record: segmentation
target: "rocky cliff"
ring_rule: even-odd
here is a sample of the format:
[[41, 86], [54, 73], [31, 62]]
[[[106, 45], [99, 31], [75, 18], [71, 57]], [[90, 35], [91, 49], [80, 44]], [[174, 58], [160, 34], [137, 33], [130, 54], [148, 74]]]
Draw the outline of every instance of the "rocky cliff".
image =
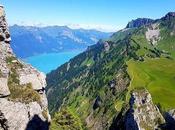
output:
[[8, 27], [5, 16], [4, 7], [0, 5], [0, 130], [26, 130], [24, 129], [31, 130], [41, 129], [43, 130], [48, 129], [48, 124], [50, 120], [50, 116], [47, 107], [47, 99], [45, 93], [45, 85], [46, 87], [45, 75], [37, 70], [31, 66], [24, 63], [18, 59], [16, 57], [13, 53], [12, 48], [11, 50], [10, 43], [11, 39]]
[[131, 95], [130, 103], [130, 107], [126, 115], [125, 120], [125, 125], [127, 130], [132, 129], [130, 128], [135, 129], [142, 130], [147, 129], [151, 130], [158, 129], [158, 127], [159, 125], [164, 123], [165, 122], [163, 117], [159, 111], [159, 109], [153, 104], [152, 99], [150, 94], [147, 90], [141, 89], [143, 90], [135, 90]]
[[130, 21], [127, 25], [126, 28], [130, 28], [141, 27], [141, 26], [150, 24], [154, 22], [154, 20], [147, 18], [138, 18], [138, 19]]

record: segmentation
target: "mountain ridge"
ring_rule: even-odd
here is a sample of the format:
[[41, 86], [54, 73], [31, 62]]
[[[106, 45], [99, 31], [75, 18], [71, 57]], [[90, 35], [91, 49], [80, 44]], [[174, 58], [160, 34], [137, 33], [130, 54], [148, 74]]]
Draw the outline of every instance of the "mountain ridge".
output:
[[[173, 67], [175, 63], [175, 35], [174, 31], [175, 23], [175, 18], [172, 14], [170, 18], [154, 20], [153, 23], [139, 27], [120, 30], [112, 35], [109, 39], [100, 41], [96, 44], [90, 47], [84, 52], [80, 54], [47, 75], [47, 80], [48, 86], [46, 87], [48, 100], [49, 100], [49, 108], [53, 118], [51, 129], [73, 128], [74, 127], [93, 130], [97, 129], [101, 130], [106, 129], [114, 130], [116, 129], [127, 130], [134, 129], [132, 130], [145, 129], [174, 129], [175, 124], [173, 123], [175, 119], [173, 114], [175, 106], [174, 102], [175, 92], [173, 77], [174, 74]], [[65, 122], [70, 122], [69, 118], [65, 117], [63, 113], [75, 117], [71, 118], [76, 125], [71, 124], [67, 127], [66, 123], [61, 123], [63, 117]]]
[[50, 53], [59, 52], [63, 52], [73, 50], [78, 50], [76, 49], [83, 50], [85, 49], [89, 46], [96, 43], [99, 39], [108, 37], [112, 34], [111, 33], [107, 33], [94, 30], [75, 29], [71, 29], [66, 26], [55, 26], [41, 27], [25, 26], [21, 26], [15, 25], [10, 27], [11, 36], [13, 40], [12, 43], [12, 48], [13, 50], [17, 55], [18, 56], [22, 58], [32, 56], [37, 54]]
[[131, 21], [127, 24], [126, 28], [132, 28], [139, 27], [150, 24], [154, 22], [154, 20], [149, 18], [138, 18], [136, 19]]

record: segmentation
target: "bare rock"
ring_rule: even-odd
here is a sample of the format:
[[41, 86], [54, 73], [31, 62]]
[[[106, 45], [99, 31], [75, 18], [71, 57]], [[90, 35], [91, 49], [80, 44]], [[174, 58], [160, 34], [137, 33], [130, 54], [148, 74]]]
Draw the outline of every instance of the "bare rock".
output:
[[29, 117], [30, 121], [35, 115], [38, 115], [43, 121], [47, 120], [43, 117], [42, 113], [42, 109], [40, 105], [36, 102], [32, 102], [27, 105], [28, 107]]
[[160, 31], [159, 26], [158, 24], [151, 24], [153, 25], [149, 25], [151, 26], [147, 28], [148, 30], [147, 29], [145, 36], [146, 34], [146, 38], [152, 45], [156, 45], [156, 43], [161, 39], [160, 35]]
[[46, 79], [46, 77], [44, 73], [38, 71], [31, 66], [29, 65], [24, 65], [24, 67], [23, 68], [18, 70], [20, 84], [23, 85], [29, 83], [31, 83], [33, 88], [33, 89], [38, 90], [42, 90], [44, 87], [45, 89], [46, 83], [45, 77]]
[[175, 121], [175, 109], [169, 111], [169, 115], [171, 115], [171, 116]]
[[[7, 23], [5, 17], [4, 9], [3, 6], [0, 6], [0, 130], [38, 130], [48, 130], [48, 123], [50, 120], [50, 116], [48, 110], [48, 106], [47, 99], [45, 94], [45, 90], [46, 82], [45, 80], [46, 76], [42, 73], [37, 70], [30, 65], [24, 63], [17, 59], [14, 54], [10, 46], [10, 42], [11, 40], [9, 31]], [[10, 78], [14, 78], [15, 75], [15, 81], [16, 79], [15, 86], [16, 87], [22, 87], [26, 87], [28, 83], [31, 83], [32, 87], [28, 89], [35, 89], [33, 90], [37, 92], [38, 96], [40, 96], [39, 101], [35, 102], [31, 100], [30, 102], [17, 102], [17, 100], [10, 99], [13, 97], [8, 97], [12, 94], [16, 94], [8, 88], [14, 87], [12, 84], [8, 84], [9, 77]], [[10, 76], [11, 73], [16, 74], [11, 77]], [[11, 85], [10, 87], [7, 85]], [[18, 90], [17, 88], [16, 91]]]
[[7, 84], [8, 80], [7, 78], [0, 78], [0, 98], [3, 97], [10, 95], [10, 92]]
[[126, 129], [129, 130], [132, 128], [134, 130], [145, 130], [147, 129], [152, 130], [157, 129], [159, 125], [165, 122], [164, 118], [163, 117], [156, 106], [153, 104], [151, 96], [147, 90], [143, 89], [141, 90], [137, 90], [132, 93], [130, 101], [130, 108], [126, 116], [125, 125], [126, 125]]
[[143, 26], [148, 25], [154, 22], [154, 20], [147, 18], [140, 18], [133, 20], [127, 24], [126, 28], [137, 28]]
[[43, 111], [40, 105], [36, 102], [32, 102], [28, 104], [24, 104], [24, 103], [8, 101], [7, 99], [1, 98], [0, 101], [0, 111], [3, 116], [3, 117], [0, 118], [0, 122], [2, 122], [4, 119], [6, 122], [6, 124], [3, 124], [10, 130], [24, 130], [28, 127], [28, 123], [37, 115], [39, 119], [43, 121], [43, 122], [47, 120], [44, 118], [42, 113]]
[[24, 104], [17, 102], [19, 103], [16, 103], [9, 101], [6, 99], [0, 99], [0, 109], [1, 113], [3, 113], [5, 121], [6, 119], [7, 121], [7, 126], [9, 130], [24, 130], [26, 127], [26, 125], [29, 121], [28, 113], [27, 108], [28, 107]]
[[105, 51], [109, 51], [110, 47], [109, 43], [107, 42], [102, 43], [104, 44], [104, 47]]

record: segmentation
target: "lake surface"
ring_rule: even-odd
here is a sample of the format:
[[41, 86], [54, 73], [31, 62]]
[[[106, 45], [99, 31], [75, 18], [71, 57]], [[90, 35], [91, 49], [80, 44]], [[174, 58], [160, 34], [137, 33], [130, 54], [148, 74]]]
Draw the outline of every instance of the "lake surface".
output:
[[56, 68], [70, 60], [72, 58], [81, 53], [81, 51], [71, 51], [73, 52], [69, 52], [55, 53], [51, 53], [45, 54], [29, 57], [25, 59], [22, 59], [26, 62], [30, 64], [34, 67], [38, 69], [40, 71], [45, 72], [43, 73], [48, 73], [52, 70], [56, 69]]

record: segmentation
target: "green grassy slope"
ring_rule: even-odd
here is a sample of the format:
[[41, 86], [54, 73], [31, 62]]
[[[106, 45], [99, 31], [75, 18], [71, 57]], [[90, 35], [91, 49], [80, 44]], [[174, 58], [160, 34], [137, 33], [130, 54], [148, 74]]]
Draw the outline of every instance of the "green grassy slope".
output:
[[130, 89], [134, 89], [136, 88], [143, 87], [147, 88], [150, 93], [151, 93], [154, 103], [158, 104], [160, 103], [163, 109], [167, 110], [175, 108], [175, 98], [172, 97], [175, 97], [175, 68], [174, 70], [175, 65], [175, 61], [163, 58], [157, 59], [147, 59], [143, 62], [130, 60], [127, 64], [128, 66], [128, 72], [131, 78]]
[[[109, 51], [105, 51], [103, 43], [98, 43], [97, 45], [93, 46], [85, 52], [79, 55], [62, 66], [55, 71], [51, 73], [47, 76], [48, 86], [55, 86], [49, 88], [48, 92], [48, 96], [51, 113], [55, 114], [54, 113], [63, 102], [64, 99], [64, 103], [62, 109], [68, 108], [71, 109], [72, 113], [78, 117], [81, 125], [82, 123], [84, 127], [92, 128], [98, 124], [102, 127], [109, 128], [110, 124], [115, 116], [114, 113], [118, 113], [121, 109], [125, 98], [125, 94], [126, 85], [121, 86], [121, 90], [112, 90], [108, 84], [111, 80], [115, 80], [116, 76], [120, 74], [123, 81], [127, 80], [128, 76], [126, 72], [126, 65], [124, 61], [125, 59], [127, 45], [128, 47], [130, 42], [126, 39], [122, 41], [112, 42], [114, 41], [108, 41], [111, 49]], [[94, 108], [95, 100], [99, 99], [98, 103], [97, 108]], [[88, 117], [92, 120], [87, 122]], [[67, 70], [68, 65], [71, 67]], [[129, 54], [130, 49], [127, 49]], [[92, 117], [88, 116], [92, 115]]]
[[[138, 28], [122, 30], [116, 33], [110, 38], [105, 41], [109, 43], [110, 48], [107, 52], [102, 41], [95, 45], [90, 47], [84, 52], [72, 59], [67, 63], [63, 65], [56, 70], [47, 75], [47, 94], [49, 102], [49, 108], [52, 115], [60, 109], [59, 116], [55, 115], [53, 119], [61, 120], [63, 115], [62, 111], [67, 110], [68, 109], [75, 118], [71, 119], [83, 129], [92, 129], [97, 127], [107, 129], [109, 129], [114, 118], [123, 111], [127, 111], [129, 104], [130, 93], [135, 89], [146, 88], [151, 94], [154, 103], [164, 108], [161, 110], [166, 111], [175, 108], [175, 68], [174, 70], [175, 62], [175, 34], [173, 28], [175, 28], [175, 19], [162, 20], [162, 19], [155, 22], [159, 25], [161, 39], [157, 43], [156, 45], [152, 45], [146, 38], [145, 34], [147, 30], [148, 26]], [[113, 82], [115, 87], [111, 87]], [[56, 122], [53, 122], [53, 127], [54, 126]]]

